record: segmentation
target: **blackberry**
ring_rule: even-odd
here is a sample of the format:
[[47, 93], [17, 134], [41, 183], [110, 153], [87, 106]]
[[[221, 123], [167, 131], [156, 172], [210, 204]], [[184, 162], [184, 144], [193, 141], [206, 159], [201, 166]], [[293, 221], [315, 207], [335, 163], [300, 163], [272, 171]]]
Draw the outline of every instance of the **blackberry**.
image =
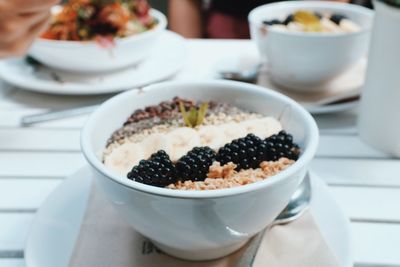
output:
[[287, 16], [283, 23], [284, 25], [288, 25], [289, 23], [294, 21], [294, 17], [293, 14], [291, 14]]
[[176, 183], [176, 170], [174, 166], [166, 152], [161, 150], [151, 155], [150, 159], [146, 160], [141, 160], [139, 165], [135, 166], [127, 175], [128, 179], [145, 184], [160, 187], [164, 187], [172, 183]]
[[280, 131], [279, 133], [271, 136], [265, 139], [264, 141], [268, 149], [268, 153], [269, 155], [268, 160], [275, 161], [282, 157], [285, 157], [289, 159], [296, 160], [298, 159], [300, 152], [299, 146], [293, 142], [293, 137], [289, 134], [284, 131]]
[[339, 14], [332, 14], [330, 18], [330, 20], [338, 25], [340, 24], [341, 20], [346, 19], [347, 19], [347, 17], [343, 15]]
[[267, 160], [268, 155], [267, 150], [266, 144], [264, 144], [263, 140], [253, 134], [249, 134], [245, 137], [241, 138], [235, 140], [221, 148], [218, 152], [217, 156], [217, 160], [223, 165], [233, 161], [237, 166], [237, 170], [243, 169], [256, 168], [262, 161]]
[[206, 178], [210, 167], [215, 159], [215, 152], [209, 147], [195, 147], [185, 155], [178, 160], [176, 164], [177, 175], [178, 179], [184, 181], [188, 180], [197, 181], [204, 181]]
[[321, 20], [323, 16], [322, 15], [322, 14], [318, 12], [314, 12], [314, 15], [317, 17], [319, 17], [317, 18]]
[[263, 24], [266, 25], [270, 26], [278, 24], [282, 24], [282, 23], [281, 21], [277, 19], [272, 19], [274, 20], [264, 21], [263, 20]]
[[222, 165], [232, 162], [237, 165], [237, 170], [253, 168], [258, 168], [260, 163], [264, 161], [276, 161], [283, 156], [293, 160], [297, 160], [299, 155], [300, 150], [298, 146], [293, 143], [293, 137], [284, 131], [280, 131], [277, 135], [273, 135], [267, 139], [263, 140], [253, 134], [250, 134], [243, 138], [237, 139], [226, 145], [219, 150], [216, 159]]

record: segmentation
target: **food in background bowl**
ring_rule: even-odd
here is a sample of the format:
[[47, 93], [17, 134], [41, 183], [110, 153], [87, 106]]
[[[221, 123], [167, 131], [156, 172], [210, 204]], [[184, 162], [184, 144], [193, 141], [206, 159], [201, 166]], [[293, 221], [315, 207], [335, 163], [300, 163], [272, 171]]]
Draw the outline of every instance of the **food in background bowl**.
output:
[[274, 29], [283, 31], [304, 32], [336, 33], [357, 32], [362, 29], [355, 23], [344, 15], [342, 14], [335, 14], [321, 13], [309, 11], [300, 10], [293, 13], [289, 15], [282, 21], [278, 19], [267, 20], [263, 21], [263, 24], [267, 25]]
[[[100, 4], [107, 3], [111, 1], [85, 0], [74, 0], [63, 10], [62, 6], [57, 6], [52, 10], [55, 20], [46, 33], [35, 41], [29, 53], [33, 58], [50, 67], [73, 72], [99, 72], [112, 71], [135, 65], [146, 58], [151, 52], [158, 39], [166, 29], [167, 22], [166, 17], [160, 12], [150, 8], [145, 0], [116, 1], [112, 4]], [[121, 12], [125, 17], [121, 21]], [[97, 7], [104, 5], [104, 9]]]
[[[92, 168], [96, 182], [116, 209], [134, 229], [150, 239], [159, 248], [167, 253], [180, 258], [194, 260], [204, 260], [213, 259], [227, 255], [243, 246], [250, 238], [270, 224], [286, 205], [305, 175], [309, 164], [316, 151], [318, 140], [318, 130], [315, 122], [309, 113], [297, 103], [283, 95], [259, 86], [236, 82], [216, 81], [192, 82], [176, 81], [157, 84], [146, 87], [141, 90], [132, 90], [118, 95], [103, 103], [90, 117], [85, 124], [81, 137], [82, 151]], [[149, 118], [153, 115], [168, 109], [168, 105], [158, 104], [171, 99], [175, 96], [200, 102], [213, 101], [227, 104], [232, 108], [241, 110], [259, 120], [265, 117], [278, 118], [282, 128], [293, 135], [293, 141], [299, 145], [302, 154], [287, 168], [266, 179], [242, 186], [212, 190], [173, 190], [169, 188], [148, 185], [127, 179], [126, 173], [118, 173], [103, 164], [104, 148], [113, 136], [111, 143], [123, 137], [125, 132], [135, 131], [136, 127], [120, 128], [128, 119], [128, 125], [140, 118]], [[152, 107], [148, 109], [131, 116], [133, 111], [145, 108]], [[186, 149], [175, 154], [177, 158], [186, 153]], [[137, 149], [138, 154], [143, 153], [139, 158], [145, 158], [143, 150]], [[274, 133], [279, 132], [280, 128], [271, 127]], [[238, 137], [247, 136], [243, 131]], [[162, 158], [166, 155], [162, 153], [157, 156]], [[156, 142], [149, 142], [149, 148]], [[132, 166], [128, 166], [125, 170], [129, 171]], [[138, 148], [133, 144], [132, 149]], [[211, 109], [212, 103], [208, 102]]]
[[146, 0], [101, 1], [95, 0], [72, 0], [58, 7], [58, 10], [53, 14], [51, 23], [48, 29], [42, 34], [42, 38], [54, 40], [79, 41], [85, 41], [103, 38], [108, 38], [110, 41], [117, 37], [125, 37], [144, 32], [153, 28], [157, 23], [157, 19], [151, 16], [150, 11], [150, 7]]
[[236, 187], [267, 179], [290, 166], [297, 160], [300, 152], [299, 146], [293, 143], [293, 137], [284, 131], [280, 122], [273, 117], [253, 112], [225, 103], [212, 101], [208, 102], [201, 102], [175, 97], [174, 99], [136, 110], [125, 123], [123, 127], [114, 132], [103, 155], [104, 165], [133, 181], [154, 186], [185, 190], [206, 190]]
[[[323, 85], [345, 72], [367, 54], [373, 18], [373, 11], [360, 6], [349, 4], [326, 1], [284, 1], [261, 6], [251, 11], [248, 18], [251, 32], [251, 37], [256, 43], [263, 61], [267, 63], [271, 80], [278, 85], [288, 89], [311, 93], [328, 88]], [[264, 24], [264, 20], [269, 22], [274, 20], [285, 21], [290, 14], [294, 14], [300, 10], [304, 10], [308, 13], [305, 17], [315, 22], [317, 16], [313, 14], [327, 14], [344, 16], [360, 28], [356, 31], [347, 32], [341, 31], [333, 32], [321, 32], [297, 30], [288, 30], [281, 25], [272, 26]], [[317, 23], [307, 27], [319, 27], [321, 23]], [[299, 20], [304, 21], [304, 11]], [[309, 12], [313, 12], [311, 16]]]

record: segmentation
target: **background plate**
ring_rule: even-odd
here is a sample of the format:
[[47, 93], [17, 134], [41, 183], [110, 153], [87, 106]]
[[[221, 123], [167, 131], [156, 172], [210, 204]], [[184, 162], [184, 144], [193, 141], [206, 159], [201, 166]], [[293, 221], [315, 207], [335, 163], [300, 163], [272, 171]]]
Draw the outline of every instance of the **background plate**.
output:
[[25, 59], [11, 59], [0, 61], [0, 78], [9, 83], [20, 88], [32, 91], [54, 94], [77, 95], [83, 95], [112, 93], [143, 86], [169, 78], [177, 72], [184, 64], [187, 56], [187, 50], [186, 43], [183, 37], [172, 32], [166, 31], [158, 40], [152, 52], [145, 60], [134, 66], [116, 71], [112, 72], [89, 74], [74, 73], [51, 69], [41, 65], [36, 67], [27, 63]]

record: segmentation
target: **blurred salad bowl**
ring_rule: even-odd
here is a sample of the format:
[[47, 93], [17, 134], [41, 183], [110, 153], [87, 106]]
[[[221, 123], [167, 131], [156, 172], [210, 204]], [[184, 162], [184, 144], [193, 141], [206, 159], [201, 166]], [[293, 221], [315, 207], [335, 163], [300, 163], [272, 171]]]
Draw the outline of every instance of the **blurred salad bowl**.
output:
[[69, 1], [74, 4], [54, 7], [52, 11], [53, 20], [48, 30], [39, 38], [35, 41], [29, 53], [35, 59], [52, 68], [75, 72], [99, 72], [112, 71], [133, 65], [146, 58], [151, 51], [159, 36], [165, 31], [167, 24], [167, 19], [161, 12], [150, 8], [146, 1], [133, 1], [141, 4], [138, 10], [134, 10], [122, 1], [122, 3], [107, 4], [103, 9], [99, 9], [95, 4], [86, 4], [80, 0]]

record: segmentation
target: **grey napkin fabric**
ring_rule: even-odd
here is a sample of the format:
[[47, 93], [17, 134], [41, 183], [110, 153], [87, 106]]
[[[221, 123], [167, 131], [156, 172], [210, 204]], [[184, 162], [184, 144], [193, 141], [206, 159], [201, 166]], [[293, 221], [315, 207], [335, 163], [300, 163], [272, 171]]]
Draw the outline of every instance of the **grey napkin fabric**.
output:
[[[211, 261], [195, 262], [181, 260], [168, 256], [156, 248], [152, 243], [129, 226], [117, 213], [103, 195], [93, 185], [91, 194], [78, 238], [70, 262], [70, 267], [182, 267], [233, 267], [243, 252], [244, 248], [230, 255], [220, 259]], [[275, 267], [339, 267], [337, 261], [322, 236], [312, 217], [311, 213], [307, 212], [299, 219], [289, 224], [274, 226], [267, 231], [254, 263], [253, 267], [260, 267], [264, 266]]]

